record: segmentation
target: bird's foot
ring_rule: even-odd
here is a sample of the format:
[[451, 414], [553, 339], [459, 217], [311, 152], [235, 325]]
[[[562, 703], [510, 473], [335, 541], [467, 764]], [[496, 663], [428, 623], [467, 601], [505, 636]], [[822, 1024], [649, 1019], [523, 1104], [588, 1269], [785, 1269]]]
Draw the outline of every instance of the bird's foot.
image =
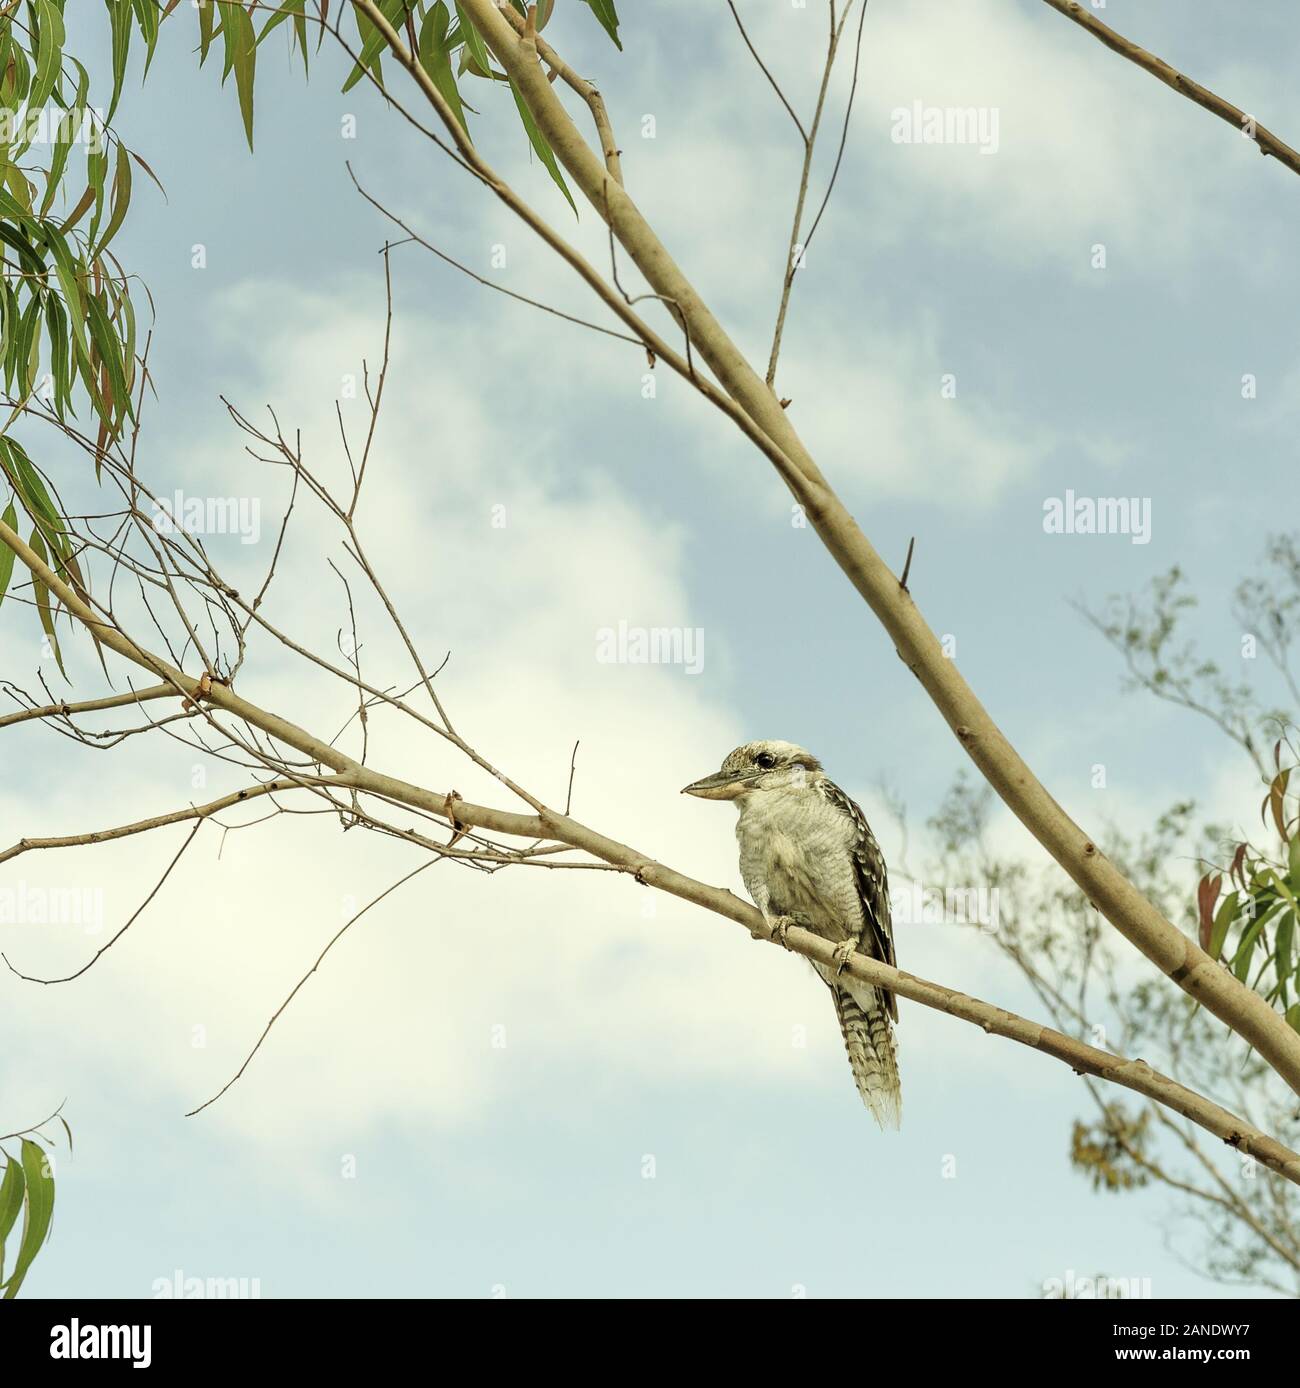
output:
[[780, 915], [769, 919], [769, 939], [787, 949], [790, 948], [787, 938], [787, 933], [790, 927], [800, 924], [795, 918], [787, 915]]
[[857, 953], [857, 940], [850, 939], [842, 942], [836, 946], [833, 955], [836, 965], [836, 977], [843, 973], [853, 955]]

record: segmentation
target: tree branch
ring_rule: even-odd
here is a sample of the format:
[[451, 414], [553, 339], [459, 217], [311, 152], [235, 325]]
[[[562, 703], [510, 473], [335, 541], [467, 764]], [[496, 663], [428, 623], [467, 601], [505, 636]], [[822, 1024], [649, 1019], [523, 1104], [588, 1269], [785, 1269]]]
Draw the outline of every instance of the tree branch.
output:
[[23, 709], [17, 712], [0, 716], [0, 729], [30, 720], [54, 717], [67, 718], [83, 713], [138, 704], [146, 701], [175, 696], [175, 689], [169, 685], [156, 685], [148, 688], [113, 696], [73, 703], [62, 702], [45, 706]]
[[1140, 67], [1176, 91], [1233, 126], [1241, 133], [1254, 140], [1263, 155], [1271, 155], [1294, 173], [1300, 174], [1300, 154], [1242, 110], [1179, 72], [1163, 60], [1124, 37], [1100, 21], [1083, 5], [1074, 0], [1044, 0], [1049, 6], [1087, 31], [1107, 47]]
[[[534, 33], [533, 37], [539, 58], [587, 104], [591, 112], [607, 169], [613, 178], [622, 186], [621, 151], [617, 144], [602, 95], [594, 85], [577, 74], [540, 35]], [[511, 7], [501, 11], [521, 35], [525, 32], [528, 21]]]
[[[107, 829], [54, 837], [25, 837], [0, 854], [0, 865], [29, 851], [91, 845], [115, 840], [147, 832], [176, 823], [209, 818], [223, 810], [268, 794], [305, 787], [301, 780], [277, 779], [257, 786], [247, 787], [200, 806], [193, 806]], [[321, 784], [328, 786], [332, 782], [327, 778]]]

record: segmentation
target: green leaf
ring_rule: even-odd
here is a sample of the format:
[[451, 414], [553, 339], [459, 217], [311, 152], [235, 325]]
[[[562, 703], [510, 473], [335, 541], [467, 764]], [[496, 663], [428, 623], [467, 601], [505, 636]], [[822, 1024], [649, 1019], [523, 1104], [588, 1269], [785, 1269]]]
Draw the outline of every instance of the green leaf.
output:
[[11, 437], [0, 435], [0, 463], [33, 520], [53, 535], [56, 546], [61, 545], [63, 524], [40, 475], [19, 443]]
[[226, 73], [233, 67], [240, 107], [249, 148], [253, 150], [254, 88], [257, 41], [251, 18], [240, 4], [228, 4], [224, 10], [223, 31], [228, 37]]
[[120, 139], [117, 143], [117, 158], [111, 198], [111, 210], [108, 224], [94, 249], [93, 256], [101, 255], [123, 223], [130, 201], [132, 179], [129, 152]]
[[[41, 624], [49, 641], [61, 673], [67, 678], [55, 630], [49, 590], [45, 582], [33, 574], [33, 587]], [[39, 529], [33, 531], [29, 544], [41, 561], [49, 565], [49, 558]]]
[[106, 313], [98, 298], [93, 296], [87, 298], [88, 319], [92, 340], [101, 360], [108, 372], [113, 398], [111, 409], [105, 409], [104, 413], [110, 420], [124, 411], [131, 412], [131, 406], [119, 354], [118, 340], [113, 332]]
[[48, 1235], [53, 1211], [55, 1190], [53, 1176], [48, 1167], [44, 1150], [38, 1144], [24, 1138], [22, 1142], [22, 1164], [26, 1185], [25, 1217], [23, 1234], [13, 1272], [5, 1284], [5, 1300], [15, 1297], [35, 1257]]
[[88, 365], [90, 357], [84, 322], [85, 313], [75, 265], [67, 246], [62, 237], [49, 225], [42, 228], [46, 243], [54, 259], [56, 272], [63, 295], [75, 342], [84, 360]]
[[3, 1178], [0, 1178], [0, 1286], [3, 1286], [4, 1245], [24, 1204], [25, 1180], [21, 1164], [0, 1152], [5, 1161]]
[[1293, 966], [1293, 945], [1296, 916], [1293, 911], [1287, 911], [1278, 922], [1275, 945], [1275, 970], [1277, 977], [1276, 989], [1280, 994], [1284, 1007], [1287, 1002], [1290, 982]]
[[122, 91], [132, 29], [131, 0], [105, 0], [110, 12], [111, 32], [111, 55], [113, 75], [113, 87], [108, 111], [105, 117], [105, 124], [111, 123]]
[[216, 7], [215, 0], [205, 0], [199, 6], [200, 44], [200, 68], [207, 59], [214, 33], [214, 21], [216, 17]]
[[622, 45], [618, 35], [618, 29], [619, 21], [613, 0], [584, 0], [618, 49], [622, 52]]
[[520, 116], [534, 150], [564, 195], [577, 217], [577, 208], [567, 186], [551, 147], [538, 127], [516, 83], [511, 79], [510, 84]]
[[159, 13], [156, 0], [134, 0], [134, 7], [142, 36], [146, 43], [146, 56], [143, 76], [147, 76], [157, 43], [159, 28]]
[[38, 110], [45, 105], [59, 79], [65, 31], [63, 17], [51, 0], [36, 0], [36, 13], [39, 17], [39, 27], [36, 39], [36, 67], [28, 99], [30, 110]]
[[13, 371], [22, 396], [30, 395], [34, 387], [36, 369], [39, 363], [39, 338], [38, 325], [40, 317], [40, 302], [38, 297], [33, 295], [20, 323], [13, 361]]
[[294, 22], [294, 30], [295, 38], [301, 52], [305, 77], [309, 76], [309, 66], [310, 56], [307, 35], [307, 24], [305, 14], [300, 12], [295, 15]]
[[1263, 928], [1266, 923], [1276, 910], [1276, 906], [1251, 924], [1243, 934], [1233, 958], [1232, 968], [1235, 975], [1242, 984], [1246, 982], [1249, 974], [1251, 958]]
[[257, 40], [259, 46], [273, 30], [289, 18], [302, 15], [306, 0], [284, 0], [275, 13], [269, 18]]
[[[83, 65], [73, 58], [68, 58], [79, 73], [77, 88], [71, 103], [65, 109], [68, 119], [59, 123], [47, 176], [46, 191], [39, 215], [45, 217], [52, 206], [63, 176], [75, 134], [81, 127], [89, 90], [89, 76]], [[75, 112], [77, 119], [74, 123], [72, 118]]]
[[107, 198], [106, 194], [108, 169], [109, 149], [107, 140], [97, 148], [89, 149], [87, 153], [87, 167], [88, 185], [94, 192], [94, 208], [86, 238], [89, 244], [93, 244], [98, 236], [98, 230], [106, 208]]
[[1288, 1024], [1296, 1031], [1300, 1034], [1300, 1002], [1289, 1007], [1284, 1017]]
[[1210, 935], [1209, 950], [1210, 957], [1215, 960], [1219, 959], [1227, 932], [1238, 913], [1240, 899], [1233, 893], [1223, 901], [1214, 919]]
[[[0, 222], [0, 239], [13, 248], [17, 254], [25, 272], [39, 277], [43, 276], [46, 268], [45, 263], [27, 239], [21, 235], [18, 229], [5, 222]], [[21, 210], [8, 195], [0, 195], [0, 212], [13, 208], [12, 215], [22, 218]]]
[[466, 50], [483, 75], [491, 75], [491, 62], [487, 47], [481, 35], [461, 4], [457, 0], [456, 8], [460, 32], [463, 38]]
[[[7, 545], [0, 543], [0, 603], [2, 603], [10, 582], [16, 556], [13, 550]], [[3, 523], [16, 532], [18, 523], [15, 508], [11, 500], [3, 515]], [[4, 1203], [2, 1195], [0, 1195], [0, 1247], [2, 1247], [4, 1238], [4, 1225], [3, 1221]]]
[[[361, 11], [356, 10], [358, 29], [363, 41], [358, 60], [341, 89], [344, 94], [353, 88], [365, 76], [367, 69], [382, 84], [380, 56], [387, 44], [382, 31], [369, 20]], [[399, 31], [406, 12], [406, 0], [379, 0], [378, 8], [394, 29]]]
[[1292, 891], [1286, 880], [1269, 867], [1268, 871], [1274, 885], [1281, 896], [1290, 906], [1292, 910], [1300, 914], [1300, 903]]
[[468, 138], [469, 134], [462, 101], [455, 82], [447, 33], [450, 23], [450, 15], [443, 0], [437, 0], [425, 18], [419, 37], [419, 60], [438, 90], [450, 105], [457, 120]]

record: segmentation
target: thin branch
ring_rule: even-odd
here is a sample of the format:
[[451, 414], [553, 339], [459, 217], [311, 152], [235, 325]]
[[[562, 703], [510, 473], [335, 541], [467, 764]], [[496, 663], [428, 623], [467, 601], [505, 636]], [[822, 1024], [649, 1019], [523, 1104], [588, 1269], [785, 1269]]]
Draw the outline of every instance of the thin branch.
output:
[[38, 1124], [4, 1135], [0, 1135], [0, 1141], [5, 1141], [23, 1137], [29, 1134], [37, 1132], [46, 1125], [61, 1115], [63, 1107], [67, 1102], [65, 1098], [54, 1111]]
[[0, 959], [21, 980], [49, 985], [70, 982], [82, 976], [120, 939], [154, 899], [183, 855], [194, 840], [204, 821], [199, 818], [156, 884], [138, 908], [110, 939], [79, 969], [66, 977], [42, 978], [25, 974], [13, 967], [6, 954], [0, 953]]
[[754, 46], [749, 36], [732, 0], [728, 0], [728, 5], [743, 40], [758, 66], [794, 123], [806, 147], [811, 143], [807, 131], [770, 71]]
[[580, 741], [575, 741], [571, 756], [571, 761], [564, 813], [568, 817], [571, 809], [574, 778], [576, 770], [576, 759]]
[[863, 0], [855, 46], [854, 64], [849, 95], [846, 104], [843, 124], [835, 161], [823, 198], [808, 234], [804, 241], [805, 252], [811, 244], [832, 195], [841, 166], [847, 142], [848, 131], [858, 84], [862, 41], [868, 0]]
[[1263, 155], [1271, 155], [1294, 173], [1300, 174], [1300, 154], [1242, 110], [1179, 72], [1167, 63], [1102, 23], [1083, 5], [1074, 0], [1044, 0], [1049, 6], [1087, 31], [1107, 47], [1140, 67], [1176, 91], [1236, 128], [1239, 133], [1253, 139]]
[[151, 700], [176, 696], [176, 690], [169, 685], [156, 685], [147, 688], [118, 695], [72, 703], [62, 702], [45, 706], [28, 708], [0, 717], [0, 729], [33, 719], [56, 718], [67, 719], [82, 713], [132, 705]]
[[324, 947], [309, 970], [302, 976], [270, 1018], [258, 1039], [235, 1074], [214, 1095], [185, 1114], [186, 1117], [194, 1116], [220, 1099], [243, 1075], [262, 1046], [274, 1025], [321, 964], [326, 956], [347, 931], [365, 914], [404, 884], [427, 869], [436, 865], [437, 859], [423, 863], [391, 885], [348, 920], [334, 935]]
[[377, 200], [360, 185], [349, 162], [345, 166], [360, 196], [407, 235], [411, 242], [417, 244], [480, 285], [568, 322], [590, 330], [640, 347], [645, 346], [641, 338], [622, 333], [567, 313], [552, 306], [519, 293], [479, 274], [443, 251], [416, 232], [403, 220]]
[[0, 865], [29, 851], [91, 845], [115, 840], [147, 832], [176, 823], [206, 819], [223, 810], [270, 793], [297, 788], [302, 784], [298, 781], [276, 780], [252, 787], [247, 787], [200, 806], [193, 806], [107, 829], [54, 837], [23, 838], [0, 854]]
[[[805, 148], [793, 220], [782, 277], [782, 288], [766, 376], [767, 387], [773, 389], [786, 318], [795, 277], [803, 262], [808, 242], [799, 243], [813, 160], [831, 76], [844, 26], [847, 22], [852, 5], [850, 0], [837, 27], [833, 9], [826, 57], [811, 127], [805, 137]], [[841, 158], [848, 127], [848, 115], [847, 111], [840, 149]], [[823, 211], [834, 183], [834, 175], [822, 204]], [[861, 14], [864, 20], [867, 0], [863, 0]], [[857, 64], [855, 60], [854, 91], [856, 87]], [[839, 161], [838, 156], [834, 172], [838, 173]], [[862, 29], [860, 24], [858, 37], [860, 45]], [[851, 111], [852, 93], [849, 105]]]

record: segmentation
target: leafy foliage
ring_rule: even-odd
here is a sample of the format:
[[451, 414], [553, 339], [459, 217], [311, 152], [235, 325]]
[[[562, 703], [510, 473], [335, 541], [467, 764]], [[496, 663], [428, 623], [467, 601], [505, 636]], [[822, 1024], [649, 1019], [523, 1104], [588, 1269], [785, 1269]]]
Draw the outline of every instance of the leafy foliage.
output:
[[[65, 47], [67, 0], [15, 0], [0, 6], [0, 356], [4, 395], [0, 402], [0, 471], [10, 491], [2, 517], [11, 529], [31, 527], [30, 545], [83, 597], [86, 583], [64, 525], [56, 491], [10, 430], [20, 417], [49, 418], [65, 427], [89, 408], [98, 464], [136, 420], [135, 398], [145, 372], [137, 347], [137, 321], [127, 273], [111, 249], [131, 206], [134, 168], [158, 182], [147, 162], [120, 139], [111, 125], [124, 90], [131, 53], [143, 49], [146, 78], [154, 59], [162, 23], [181, 7], [178, 0], [104, 0], [110, 32], [111, 91], [104, 115], [91, 105], [91, 74]], [[263, 43], [279, 29], [287, 34], [291, 57], [300, 53], [305, 74], [326, 33], [335, 32], [354, 53], [355, 63], [342, 84], [345, 93], [369, 76], [382, 90], [385, 35], [357, 6], [321, 0], [287, 0], [275, 7], [251, 7], [240, 0], [205, 0], [181, 12], [197, 12], [199, 66], [219, 51], [221, 83], [232, 83], [248, 145], [253, 148], [256, 66]], [[574, 211], [578, 211], [553, 152], [512, 83], [494, 64], [485, 41], [459, 0], [377, 0], [380, 12], [411, 48], [469, 138], [467, 113], [473, 110], [460, 90], [467, 79], [510, 87], [531, 148]], [[32, 594], [42, 628], [62, 668], [55, 626], [59, 606], [38, 580]], [[587, 9], [619, 48], [618, 19], [613, 0], [585, 0]], [[14, 566], [14, 552], [0, 543], [0, 602], [8, 590]], [[78, 143], [86, 145], [84, 188], [71, 180], [71, 154]], [[537, 9], [537, 28], [543, 28], [556, 8], [549, 0]], [[254, 17], [269, 10], [259, 32]]]
[[1290, 783], [1295, 764], [1281, 765], [1282, 740], [1274, 746], [1275, 771], [1261, 806], [1261, 815], [1276, 832], [1282, 848], [1275, 855], [1243, 841], [1236, 844], [1226, 874], [1230, 890], [1215, 910], [1226, 879], [1223, 871], [1209, 871], [1199, 880], [1197, 893], [1200, 943], [1214, 959], [1224, 958], [1237, 978], [1258, 990], [1283, 1011], [1291, 1025], [1300, 1032], [1300, 958], [1295, 945], [1300, 915], [1300, 801]]
[[[1104, 613], [1087, 616], [1126, 660], [1130, 684], [1209, 719], [1252, 757], [1265, 790], [1259, 811], [1267, 843], [1227, 837], [1224, 865], [1207, 870], [1196, 886], [1198, 941], [1216, 959], [1222, 959], [1240, 981], [1262, 993], [1300, 1032], [1300, 954], [1295, 933], [1300, 924], [1300, 782], [1293, 784], [1297, 758], [1292, 739], [1300, 713], [1300, 693], [1289, 655], [1300, 634], [1300, 548], [1294, 535], [1271, 536], [1265, 545], [1262, 572], [1239, 583], [1231, 609], [1251, 653], [1258, 647], [1272, 664], [1294, 706], [1265, 706], [1252, 683], [1229, 678], [1220, 665], [1181, 637], [1184, 620], [1199, 605], [1178, 566], [1155, 580], [1144, 600], [1111, 598]], [[1271, 757], [1261, 751], [1272, 740]]]
[[[10, 1135], [7, 1140], [17, 1140], [20, 1148], [16, 1157], [0, 1145], [0, 1291], [5, 1299], [15, 1298], [33, 1262], [51, 1233], [55, 1196], [55, 1179], [51, 1143], [34, 1129]], [[18, 1230], [14, 1264], [6, 1277], [6, 1246], [15, 1230]], [[70, 1151], [72, 1138], [66, 1121], [56, 1114], [66, 1133]]]
[[[1261, 787], [1260, 819], [1253, 828], [1201, 822], [1193, 799], [1179, 800], [1140, 834], [1107, 829], [1097, 844], [1144, 896], [1296, 1024], [1299, 991], [1295, 907], [1300, 829], [1295, 728], [1300, 716], [1300, 689], [1289, 657], [1300, 640], [1300, 542], [1288, 534], [1267, 540], [1258, 574], [1237, 585], [1230, 610], [1242, 634], [1243, 653], [1266, 657], [1241, 663], [1251, 679], [1237, 678], [1189, 637], [1186, 618], [1200, 605], [1179, 568], [1161, 575], [1144, 594], [1112, 597], [1099, 612], [1082, 611], [1125, 663], [1127, 685], [1207, 721], [1243, 752], [1243, 771]], [[997, 919], [985, 935], [1017, 969], [1057, 1027], [1117, 1053], [1144, 1058], [1289, 1140], [1297, 1133], [1294, 1095], [1254, 1052], [1242, 1049], [1216, 1018], [1116, 946], [1083, 893], [1053, 867], [1006, 856], [990, 846], [994, 810], [991, 788], [960, 775], [929, 822], [937, 841], [937, 861], [927, 867], [928, 880], [980, 884], [998, 894]], [[1199, 1246], [1187, 1254], [1210, 1276], [1296, 1295], [1300, 1288], [1300, 1204], [1291, 1185], [1244, 1168], [1239, 1157], [1208, 1147], [1158, 1105], [1119, 1105], [1086, 1078], [1094, 1112], [1071, 1126], [1068, 1158], [1097, 1190], [1116, 1193], [1164, 1185], [1182, 1203], [1180, 1229], [1198, 1231]], [[1207, 872], [1190, 865], [1215, 863]]]
[[1151, 1176], [1141, 1164], [1144, 1160], [1151, 1117], [1149, 1110], [1143, 1110], [1134, 1118], [1120, 1104], [1105, 1105], [1101, 1120], [1090, 1125], [1077, 1121], [1073, 1125], [1071, 1140], [1071, 1163], [1089, 1177], [1094, 1190], [1117, 1191], [1133, 1189], [1146, 1185]]

